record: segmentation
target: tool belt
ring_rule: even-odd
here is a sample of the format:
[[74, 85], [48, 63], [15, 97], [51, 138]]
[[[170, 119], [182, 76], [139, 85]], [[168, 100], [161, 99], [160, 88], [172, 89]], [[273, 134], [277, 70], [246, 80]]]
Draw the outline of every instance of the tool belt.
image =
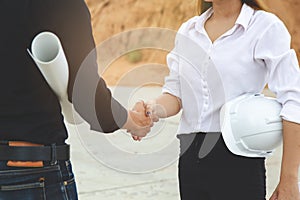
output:
[[70, 156], [70, 146], [66, 144], [64, 145], [60, 145], [52, 144], [48, 146], [26, 142], [18, 141], [0, 141], [0, 160], [4, 161], [8, 161], [7, 164], [8, 166], [19, 167], [43, 167], [44, 163], [49, 163], [50, 165], [54, 165], [60, 160], [69, 160]]

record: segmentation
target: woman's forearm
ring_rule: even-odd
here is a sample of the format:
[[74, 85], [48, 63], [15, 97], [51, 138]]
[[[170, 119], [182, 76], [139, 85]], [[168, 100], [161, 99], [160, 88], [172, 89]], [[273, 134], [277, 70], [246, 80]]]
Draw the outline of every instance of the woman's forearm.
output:
[[300, 124], [295, 123], [284, 120], [283, 121], [283, 154], [282, 159], [281, 174], [280, 179], [295, 179], [295, 181], [298, 181], [298, 171], [300, 163]]
[[181, 101], [179, 98], [168, 93], [164, 93], [154, 100], [152, 100], [148, 102], [150, 106], [153, 113], [154, 114], [159, 118], [166, 118], [177, 114], [181, 109]]

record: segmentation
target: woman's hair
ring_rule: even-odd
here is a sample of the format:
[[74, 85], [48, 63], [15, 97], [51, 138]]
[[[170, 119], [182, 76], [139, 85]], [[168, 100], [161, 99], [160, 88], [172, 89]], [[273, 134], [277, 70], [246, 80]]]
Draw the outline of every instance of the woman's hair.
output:
[[[241, 0], [242, 3], [246, 3], [249, 6], [256, 10], [266, 10], [266, 6], [262, 4], [263, 3], [257, 0]], [[198, 14], [200, 14], [204, 12], [213, 5], [212, 4], [211, 2], [206, 2], [203, 0], [198, 0], [198, 6], [197, 4]]]
[[254, 9], [259, 10], [263, 10], [263, 5], [262, 7], [261, 3], [256, 0], [240, 0], [243, 2], [241, 3], [246, 3], [246, 4]]

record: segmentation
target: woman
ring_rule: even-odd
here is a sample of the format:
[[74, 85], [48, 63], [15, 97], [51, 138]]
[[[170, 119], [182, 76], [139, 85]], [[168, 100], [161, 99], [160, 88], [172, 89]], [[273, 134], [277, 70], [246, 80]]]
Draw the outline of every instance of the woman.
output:
[[[222, 199], [239, 200], [256, 200], [265, 199], [265, 160], [261, 158], [250, 158], [233, 155], [226, 147], [222, 137], [218, 139], [213, 149], [204, 157], [199, 156], [199, 150], [207, 135], [214, 135], [221, 131], [218, 120], [221, 106], [227, 101], [245, 93], [261, 93], [267, 83], [283, 107], [281, 114], [283, 121], [283, 157], [279, 184], [270, 200], [299, 200], [298, 181], [298, 171], [300, 160], [300, 117], [300, 74], [296, 55], [294, 51], [290, 49], [290, 36], [284, 24], [274, 15], [263, 11], [258, 3], [254, 0], [205, 0], [205, 3], [212, 3], [212, 7], [199, 16], [193, 17], [182, 25], [178, 32], [174, 50], [168, 55], [167, 60], [170, 71], [163, 88], [163, 94], [156, 99], [148, 102], [148, 111], [154, 121], [177, 114], [182, 109], [183, 113], [181, 118], [178, 137], [180, 141], [182, 155], [179, 161], [179, 172], [180, 194], [182, 200], [218, 200]], [[187, 45], [188, 42], [182, 42], [184, 37], [194, 42], [196, 45]], [[184, 144], [189, 140], [194, 140], [185, 152]], [[195, 49], [197, 44], [201, 48]], [[206, 55], [200, 54], [203, 50]]]

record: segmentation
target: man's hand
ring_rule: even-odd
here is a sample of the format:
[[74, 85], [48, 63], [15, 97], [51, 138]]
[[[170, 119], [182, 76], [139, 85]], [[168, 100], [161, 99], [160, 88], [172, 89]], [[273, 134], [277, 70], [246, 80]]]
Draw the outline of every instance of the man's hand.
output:
[[126, 123], [123, 128], [127, 129], [127, 132], [130, 132], [132, 135], [133, 139], [138, 140], [142, 140], [140, 139], [144, 137], [150, 132], [152, 125], [153, 127], [153, 123], [151, 119], [151, 118], [146, 115], [145, 104], [143, 101], [138, 101], [140, 102], [137, 102], [133, 108], [133, 109], [128, 111], [128, 118]]
[[[159, 120], [158, 111], [161, 106], [157, 105], [155, 101], [156, 100], [152, 100], [145, 103], [142, 101], [136, 103], [133, 109], [134, 110], [140, 113], [142, 113], [142, 111], [147, 118], [148, 116], [148, 120], [151, 119], [152, 126], [153, 126], [153, 122], [158, 122]], [[139, 141], [143, 138], [142, 137], [135, 135], [137, 134], [132, 134], [132, 138], [137, 141]], [[163, 110], [162, 108], [161, 110]]]
[[149, 101], [145, 104], [146, 114], [148, 116], [152, 119], [153, 122], [158, 122], [159, 120], [159, 110], [163, 110], [164, 109], [160, 108], [162, 106], [160, 106], [157, 104], [156, 104], [155, 100], [150, 100], [152, 101]]

